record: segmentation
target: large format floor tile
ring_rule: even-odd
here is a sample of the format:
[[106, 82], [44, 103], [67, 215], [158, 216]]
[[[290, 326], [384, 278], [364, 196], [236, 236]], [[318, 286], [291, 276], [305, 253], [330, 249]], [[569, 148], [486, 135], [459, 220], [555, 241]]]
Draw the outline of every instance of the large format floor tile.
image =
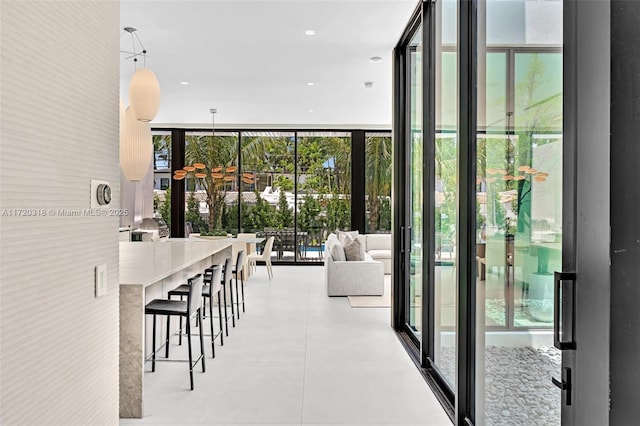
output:
[[[216, 345], [216, 358], [212, 359], [209, 338], [205, 336], [206, 372], [202, 373], [198, 365], [195, 374], [195, 391], [190, 391], [187, 365], [183, 363], [159, 363], [155, 373], [149, 372], [151, 366], [146, 364], [144, 404], [145, 417], [141, 420], [121, 419], [121, 424], [191, 425], [268, 426], [302, 425], [361, 426], [438, 426], [452, 424], [411, 361], [390, 326], [390, 310], [386, 308], [351, 308], [346, 298], [330, 298], [326, 296], [322, 267], [276, 266], [274, 280], [268, 281], [264, 267], [258, 267], [257, 273], [248, 280], [246, 288], [246, 308], [235, 328], [231, 328], [223, 346]], [[186, 344], [181, 347], [172, 345], [172, 357], [186, 358]], [[194, 338], [195, 349], [199, 351], [198, 340]]]

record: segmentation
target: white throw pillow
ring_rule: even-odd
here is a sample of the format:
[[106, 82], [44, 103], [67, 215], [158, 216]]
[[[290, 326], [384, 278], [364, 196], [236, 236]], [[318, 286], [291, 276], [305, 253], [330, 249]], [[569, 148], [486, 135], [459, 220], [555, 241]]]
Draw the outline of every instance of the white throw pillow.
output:
[[359, 234], [358, 230], [354, 231], [341, 231], [337, 230], [336, 232], [338, 239], [343, 245], [343, 246], [347, 244], [346, 243], [352, 239], [356, 239]]
[[344, 261], [348, 260], [346, 258], [345, 251], [342, 244], [336, 239], [333, 239], [329, 248], [329, 253], [335, 262], [336, 261]]

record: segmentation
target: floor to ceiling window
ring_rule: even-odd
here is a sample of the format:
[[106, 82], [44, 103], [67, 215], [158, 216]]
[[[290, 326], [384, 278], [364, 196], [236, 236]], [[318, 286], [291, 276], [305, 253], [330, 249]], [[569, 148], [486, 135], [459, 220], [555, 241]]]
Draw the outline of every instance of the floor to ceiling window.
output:
[[298, 252], [298, 257], [306, 261], [322, 261], [320, 250], [329, 233], [338, 230], [349, 230], [351, 225], [351, 134], [346, 132], [298, 132], [297, 137], [297, 222], [298, 228], [297, 245], [303, 249]]
[[367, 132], [365, 136], [365, 178], [366, 212], [365, 229], [366, 233], [386, 233], [391, 232], [391, 195], [392, 173], [392, 139], [390, 133], [374, 132]]
[[[172, 129], [153, 131], [157, 141], [156, 154], [157, 162], [165, 169], [155, 169], [157, 215], [170, 215], [171, 194], [168, 180], [184, 182], [185, 231], [213, 235], [248, 233], [275, 238], [272, 255], [274, 262], [297, 262], [319, 264], [323, 262], [324, 243], [329, 233], [339, 230], [357, 229], [362, 233], [366, 232], [365, 217], [374, 232], [391, 232], [391, 158], [392, 146], [390, 132], [336, 131], [217, 130], [213, 136], [211, 130], [194, 130]], [[171, 176], [169, 158], [172, 132], [184, 136], [184, 169], [177, 169]], [[358, 200], [352, 200], [353, 165], [352, 150], [354, 134], [359, 135], [358, 158], [370, 156], [369, 163], [355, 169], [359, 184]]]
[[162, 218], [169, 228], [171, 220], [171, 203], [170, 199], [171, 193], [171, 131], [153, 131], [152, 136], [154, 147], [153, 166], [154, 164], [154, 216]]
[[294, 226], [294, 200], [295, 136], [294, 132], [242, 132], [242, 174], [241, 178], [242, 194], [241, 220], [242, 232], [261, 234], [266, 238], [275, 237], [272, 255], [272, 261], [293, 260], [296, 253]]
[[230, 231], [237, 232], [237, 228], [231, 228], [236, 224], [229, 217], [228, 211], [237, 210], [238, 198], [238, 132], [216, 132], [214, 136], [211, 132], [201, 131], [190, 131], [185, 134], [185, 173], [174, 172], [173, 180], [185, 180], [185, 199], [186, 203], [185, 218], [188, 231], [202, 234], [223, 235]]

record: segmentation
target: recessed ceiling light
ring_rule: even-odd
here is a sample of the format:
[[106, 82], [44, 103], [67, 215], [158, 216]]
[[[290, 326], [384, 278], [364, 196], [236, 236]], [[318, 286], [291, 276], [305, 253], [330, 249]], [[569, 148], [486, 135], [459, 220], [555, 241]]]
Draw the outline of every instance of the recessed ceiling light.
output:
[[308, 82], [307, 85], [309, 86], [313, 86], [316, 84], [313, 82]]
[[313, 30], [306, 30], [305, 33], [305, 35], [309, 36], [313, 36], [317, 33]]
[[374, 63], [377, 63], [381, 61], [383, 59], [379, 56], [374, 56], [370, 58], [370, 61]]
[[309, 109], [308, 111], [309, 113], [313, 113], [315, 111], [313, 109]]
[[190, 83], [186, 81], [181, 81], [180, 84], [183, 85], [187, 85]]

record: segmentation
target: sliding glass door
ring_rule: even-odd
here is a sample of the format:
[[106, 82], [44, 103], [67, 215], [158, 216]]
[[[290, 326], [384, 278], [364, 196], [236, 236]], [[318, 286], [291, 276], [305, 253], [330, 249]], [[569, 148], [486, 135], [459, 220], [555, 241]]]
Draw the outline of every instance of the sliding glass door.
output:
[[410, 330], [417, 340], [421, 340], [423, 295], [422, 296], [423, 280], [423, 249], [424, 245], [423, 236], [423, 195], [424, 191], [423, 182], [423, 156], [422, 87], [422, 29], [418, 28], [408, 47], [409, 70], [409, 89], [410, 115], [407, 166], [404, 170], [407, 174], [406, 179], [407, 184], [406, 193], [407, 222], [406, 233], [408, 240], [407, 248], [409, 253], [407, 277], [409, 289], [407, 303], [409, 307], [407, 321]]

